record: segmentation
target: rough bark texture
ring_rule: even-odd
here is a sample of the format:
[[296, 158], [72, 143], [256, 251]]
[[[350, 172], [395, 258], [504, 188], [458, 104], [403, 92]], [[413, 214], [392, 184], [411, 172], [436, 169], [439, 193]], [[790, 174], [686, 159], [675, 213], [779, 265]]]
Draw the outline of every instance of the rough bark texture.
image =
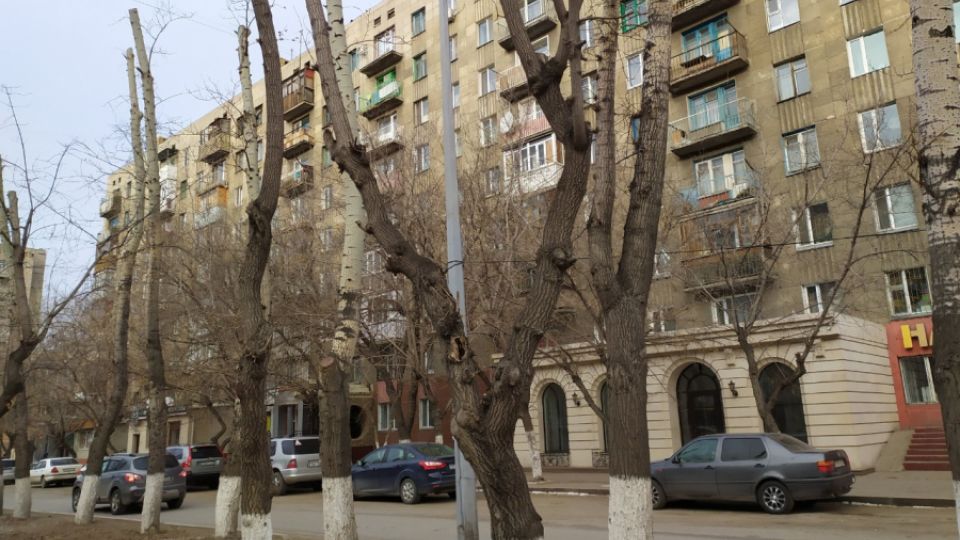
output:
[[32, 504], [30, 486], [31, 482], [30, 471], [33, 455], [33, 447], [29, 435], [29, 410], [26, 390], [17, 397], [14, 409], [16, 434], [15, 439], [16, 458], [14, 470], [15, 482], [15, 501], [13, 517], [17, 519], [26, 519], [30, 518]]
[[[960, 333], [954, 329], [960, 328], [960, 180], [957, 175], [960, 169], [960, 87], [958, 83], [953, 7], [951, 0], [910, 0], [914, 54], [913, 56], [920, 144], [920, 181], [924, 191], [923, 206], [927, 226], [934, 327], [939, 329], [934, 357], [933, 375], [938, 398], [940, 402], [955, 488], [960, 482]], [[958, 521], [960, 526], [960, 492], [957, 501]]]
[[[638, 131], [631, 182], [628, 189], [629, 203], [623, 231], [623, 245], [619, 260], [615, 259], [611, 230], [617, 186], [616, 134], [614, 130], [614, 96], [618, 33], [617, 23], [604, 24], [598, 44], [601, 50], [598, 89], [597, 165], [594, 180], [595, 191], [588, 226], [592, 281], [597, 292], [606, 339], [605, 345], [609, 412], [605, 414], [608, 423], [610, 492], [608, 535], [614, 539], [652, 538], [647, 419], [647, 361], [645, 347], [646, 314], [651, 280], [653, 275], [665, 168], [672, 5], [668, 0], [650, 0], [642, 57], [644, 68]], [[617, 1], [607, 0], [604, 4], [605, 19], [617, 22]]]
[[244, 435], [239, 441], [239, 456], [241, 475], [241, 533], [244, 539], [268, 539], [272, 537], [270, 467], [265, 405], [267, 365], [270, 353], [272, 330], [266, 318], [261, 289], [269, 257], [272, 240], [271, 221], [276, 211], [282, 167], [283, 138], [282, 87], [279, 52], [269, 0], [252, 0], [258, 30], [264, 69], [266, 133], [262, 185], [257, 197], [247, 206], [248, 236], [239, 275], [239, 300], [238, 312], [241, 323], [239, 341], [241, 351], [237, 395], [240, 402], [240, 428]]
[[141, 125], [142, 115], [139, 108], [134, 63], [134, 54], [131, 48], [126, 51], [131, 117], [131, 138], [134, 160], [134, 217], [126, 232], [116, 274], [114, 301], [114, 339], [112, 355], [114, 374], [106, 411], [96, 431], [89, 451], [81, 497], [76, 512], [75, 520], [77, 524], [92, 523], [95, 497], [89, 490], [96, 489], [96, 483], [87, 480], [99, 478], [109, 439], [122, 415], [128, 386], [128, 352], [131, 291], [137, 256], [143, 235], [145, 166], [141, 138]]

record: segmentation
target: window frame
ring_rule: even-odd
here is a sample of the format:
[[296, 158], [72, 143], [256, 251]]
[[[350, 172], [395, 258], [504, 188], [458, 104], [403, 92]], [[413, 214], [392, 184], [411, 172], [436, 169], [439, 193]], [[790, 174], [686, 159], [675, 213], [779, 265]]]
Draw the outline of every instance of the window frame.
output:
[[[626, 72], [626, 88], [629, 90], [641, 87], [643, 83], [643, 75], [644, 65], [642, 52], [627, 56], [625, 64]], [[639, 68], [639, 73], [634, 73], [633, 69], [635, 66]]]
[[620, 31], [625, 34], [648, 23], [649, 7], [647, 0], [622, 0], [619, 2], [620, 22]]
[[[822, 307], [825, 301], [825, 297], [833, 292], [831, 291], [839, 285], [834, 281], [824, 281], [801, 286], [802, 301], [804, 313], [811, 314], [818, 314], [822, 312]], [[810, 304], [810, 297], [811, 291], [816, 299], [816, 304]], [[824, 291], [825, 285], [830, 287], [826, 293]]]
[[[833, 229], [832, 218], [830, 223], [829, 240], [817, 241], [815, 238], [811, 209], [815, 207], [826, 207], [826, 214], [829, 219], [830, 215], [828, 201], [818, 203], [810, 204], [804, 207], [800, 216], [795, 216], [796, 245], [795, 246], [798, 251], [828, 247], [833, 245]], [[810, 241], [806, 243], [803, 242], [803, 227], [805, 227]]]
[[429, 101], [429, 97], [424, 97], [414, 102], [414, 120], [416, 126], [420, 126], [430, 121]]
[[427, 61], [427, 55], [426, 51], [424, 51], [413, 57], [413, 80], [418, 81], [426, 78], [428, 74]]
[[426, 32], [426, 7], [421, 7], [420, 9], [416, 10], [411, 13], [411, 34], [415, 37]]
[[[770, 10], [770, 0], [764, 0], [764, 4], [768, 33], [772, 33], [796, 24], [800, 22], [800, 15], [799, 0], [774, 0], [778, 6], [777, 10], [772, 14]], [[784, 8], [785, 4], [793, 4], [795, 11], [795, 20], [785, 20], [784, 15], [787, 11]], [[774, 24], [773, 19], [776, 15], [780, 19], [778, 24]]]
[[[889, 50], [886, 45], [885, 29], [881, 27], [873, 31], [862, 34], [852, 39], [846, 41], [848, 61], [848, 66], [851, 78], [856, 78], [877, 71], [889, 68], [890, 64], [889, 55]], [[867, 39], [878, 34], [882, 35], [883, 53], [886, 61], [885, 65], [871, 69], [870, 58], [866, 45]], [[864, 70], [862, 73], [857, 73], [855, 69], [854, 58], [855, 57], [853, 48], [855, 43], [859, 43], [859, 54]]]
[[[873, 194], [873, 204], [876, 230], [880, 233], [892, 233], [916, 230], [919, 226], [919, 221], [916, 212], [916, 203], [912, 187], [909, 182], [900, 183], [881, 187]], [[900, 214], [893, 211], [894, 191], [904, 187], [910, 198], [910, 205], [913, 210], [910, 215], [912, 216], [912, 223], [901, 226], [897, 224], [896, 216]], [[887, 221], [892, 225], [889, 227], [882, 227], [881, 212], [877, 202], [880, 195], [883, 196], [887, 214]]]
[[430, 169], [430, 144], [424, 144], [418, 146], [414, 149], [415, 155], [414, 169], [416, 174], [424, 173]]
[[[816, 125], [796, 131], [782, 135], [781, 140], [783, 153], [785, 176], [792, 176], [819, 167], [821, 163], [821, 157], [819, 149], [819, 138], [817, 132]], [[790, 169], [789, 154], [788, 150], [789, 138], [797, 137], [803, 160], [803, 168]], [[814, 141], [816, 149], [816, 163], [808, 163], [808, 144], [807, 140], [811, 132], [814, 137]]]
[[497, 92], [497, 73], [493, 65], [482, 67], [478, 72], [479, 82], [478, 86], [479, 92], [479, 96], [485, 96]]
[[[902, 144], [903, 140], [902, 124], [900, 120], [898, 107], [896, 101], [870, 109], [858, 112], [857, 117], [858, 128], [860, 135], [863, 151], [868, 154], [894, 148]], [[882, 128], [881, 119], [890, 118], [888, 109], [893, 109], [897, 132], [897, 142], [889, 144], [884, 144], [881, 138]], [[868, 115], [872, 116], [873, 125], [877, 128], [873, 135], [873, 147], [868, 146], [867, 134], [864, 117]], [[883, 126], [887, 123], [883, 121]]]
[[[888, 299], [890, 310], [893, 317], [909, 317], [919, 315], [932, 313], [932, 292], [930, 289], [930, 284], [929, 273], [926, 267], [916, 267], [884, 272]], [[927, 308], [917, 310], [913, 303], [910, 292], [907, 272], [915, 269], [923, 269], [924, 281], [926, 291], [925, 296], [928, 296]], [[899, 279], [898, 287], [902, 288], [906, 310], [903, 312], [897, 312], [893, 298], [894, 289], [891, 280], [891, 274], [896, 274]], [[920, 295], [922, 299], [924, 295]]]
[[418, 400], [418, 406], [419, 428], [423, 430], [426, 429], [436, 429], [435, 419], [433, 418], [431, 402], [429, 398], [422, 398]]
[[[939, 400], [933, 380], [932, 365], [932, 360], [930, 356], [926, 355], [909, 356], [899, 357], [897, 363], [900, 374], [900, 378], [901, 384], [904, 390], [904, 401], [906, 405], [927, 405], [938, 404]], [[932, 394], [932, 400], [920, 401], [912, 400], [907, 390], [909, 387], [905, 378], [904, 361], [915, 361], [919, 359], [923, 362], [928, 384]]]
[[392, 403], [378, 403], [378, 422], [377, 427], [379, 432], [396, 431], [397, 429], [396, 419], [392, 413]]
[[[812, 81], [810, 77], [809, 66], [805, 56], [803, 56], [774, 66], [774, 82], [779, 104], [802, 96], [808, 94], [812, 91]], [[786, 97], [781, 94], [781, 70], [789, 69], [789, 78], [791, 86], [791, 95]], [[801, 72], [806, 72], [806, 86], [805, 90], [801, 91], [797, 75]], [[796, 67], [799, 63], [803, 64], [802, 68]]]
[[491, 17], [487, 17], [477, 22], [477, 33], [478, 41], [477, 48], [481, 47], [493, 41], [492, 21]]

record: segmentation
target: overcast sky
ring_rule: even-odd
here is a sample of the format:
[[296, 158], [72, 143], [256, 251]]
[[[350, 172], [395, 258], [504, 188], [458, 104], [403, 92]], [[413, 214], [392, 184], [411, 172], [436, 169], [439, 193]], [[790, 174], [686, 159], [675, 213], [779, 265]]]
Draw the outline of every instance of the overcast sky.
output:
[[[133, 43], [126, 10], [136, 6], [145, 26], [155, 20], [158, 6], [168, 6], [186, 18], [174, 21], [160, 37], [153, 65], [158, 98], [158, 115], [164, 131], [171, 132], [216, 106], [210, 88], [232, 93], [238, 89], [235, 30], [243, 15], [230, 9], [232, 0], [7, 0], [0, 18], [0, 86], [10, 88], [24, 134], [30, 166], [40, 178], [52, 177], [52, 161], [69, 142], [76, 145], [63, 164], [60, 183], [48, 206], [40, 215], [35, 246], [48, 249], [47, 279], [56, 291], [71, 286], [93, 260], [95, 251], [94, 235], [102, 228], [97, 209], [110, 163], [123, 163], [129, 151], [118, 131], [128, 124], [127, 86], [123, 53]], [[303, 0], [275, 0], [274, 21], [279, 34], [281, 55], [289, 59], [311, 47], [310, 33]], [[19, 142], [5, 95], [0, 94], [0, 156], [22, 165]], [[345, 6], [347, 20], [352, 20], [377, 0], [353, 0]], [[259, 49], [254, 45], [251, 56], [256, 78], [260, 77]], [[17, 170], [6, 168], [7, 189], [21, 178]]]

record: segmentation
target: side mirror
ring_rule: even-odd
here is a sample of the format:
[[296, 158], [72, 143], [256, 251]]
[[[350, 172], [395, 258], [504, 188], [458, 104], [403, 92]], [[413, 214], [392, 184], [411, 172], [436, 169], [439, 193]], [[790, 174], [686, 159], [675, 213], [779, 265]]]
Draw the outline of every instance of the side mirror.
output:
[[364, 464], [362, 459], [356, 462], [355, 465], [358, 466], [362, 467]]
[[678, 453], [671, 458], [671, 462], [675, 464], [680, 464], [681, 462], [681, 460]]

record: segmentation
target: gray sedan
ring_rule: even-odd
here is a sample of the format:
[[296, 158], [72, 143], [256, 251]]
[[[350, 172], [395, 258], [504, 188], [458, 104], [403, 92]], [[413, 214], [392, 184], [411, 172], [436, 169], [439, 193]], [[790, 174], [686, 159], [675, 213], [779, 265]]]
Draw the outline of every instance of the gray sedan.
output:
[[766, 512], [776, 514], [790, 513], [795, 502], [829, 499], [849, 492], [854, 482], [849, 460], [844, 450], [818, 450], [791, 436], [780, 434], [726, 434], [700, 437], [685, 445], [669, 459], [651, 463], [654, 508], [661, 508], [670, 500], [756, 501]]

